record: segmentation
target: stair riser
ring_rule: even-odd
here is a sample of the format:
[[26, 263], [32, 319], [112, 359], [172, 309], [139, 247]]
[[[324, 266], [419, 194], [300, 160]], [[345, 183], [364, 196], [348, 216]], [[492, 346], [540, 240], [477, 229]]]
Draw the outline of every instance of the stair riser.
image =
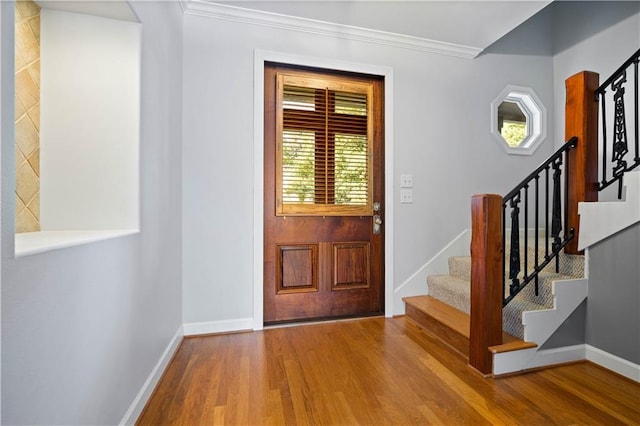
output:
[[429, 276], [427, 279], [429, 290], [429, 295], [465, 313], [470, 313], [470, 288], [469, 281], [463, 281], [447, 276]]
[[409, 304], [407, 304], [405, 308], [405, 314], [414, 321], [426, 330], [434, 335], [457, 351], [463, 356], [468, 359], [469, 353], [469, 339], [446, 326], [429, 315], [429, 314], [418, 309]]
[[465, 256], [467, 257], [450, 257], [448, 261], [449, 269], [449, 275], [458, 278], [462, 280], [470, 281], [471, 269], [471, 257]]

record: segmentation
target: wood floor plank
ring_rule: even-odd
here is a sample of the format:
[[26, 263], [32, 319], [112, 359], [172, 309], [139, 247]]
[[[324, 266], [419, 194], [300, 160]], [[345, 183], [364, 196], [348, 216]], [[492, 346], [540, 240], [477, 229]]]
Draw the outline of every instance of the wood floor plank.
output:
[[184, 340], [137, 422], [141, 425], [331, 425], [500, 424], [560, 424], [640, 424], [640, 385], [587, 362], [497, 379], [486, 379], [470, 368], [460, 354], [406, 318], [369, 318], [357, 320], [269, 329], [259, 332], [190, 338]]

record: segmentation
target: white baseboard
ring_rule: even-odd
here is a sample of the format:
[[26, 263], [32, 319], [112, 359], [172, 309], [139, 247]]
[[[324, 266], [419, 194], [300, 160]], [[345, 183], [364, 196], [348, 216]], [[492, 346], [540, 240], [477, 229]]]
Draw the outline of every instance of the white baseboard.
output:
[[452, 256], [468, 256], [471, 236], [470, 230], [465, 229], [434, 256], [430, 259], [399, 286], [394, 290], [393, 299], [393, 311], [395, 315], [401, 315], [405, 313], [405, 305], [401, 298], [412, 296], [423, 295], [427, 293], [427, 276], [431, 275], [448, 273], [448, 259]]
[[585, 345], [586, 359], [607, 369], [615, 372], [630, 379], [640, 383], [640, 365], [606, 352], [590, 345]]
[[571, 346], [541, 350], [532, 349], [495, 354], [493, 360], [493, 374], [497, 376], [547, 366], [582, 360], [587, 360], [618, 374], [640, 383], [640, 365], [634, 363], [587, 344], [580, 344]]
[[240, 331], [253, 330], [254, 324], [253, 318], [240, 318], [242, 319], [214, 321], [187, 323], [183, 324], [184, 336], [190, 336], [219, 333], [236, 332]]
[[177, 331], [148, 377], [119, 424], [122, 425], [134, 425], [145, 406], [150, 396], [164, 372], [182, 340], [184, 327], [180, 326]]
[[581, 361], [585, 359], [585, 345], [581, 344], [569, 346], [549, 349], [545, 349], [537, 351], [536, 355], [532, 361], [529, 368], [535, 368], [544, 366], [561, 364], [570, 362]]

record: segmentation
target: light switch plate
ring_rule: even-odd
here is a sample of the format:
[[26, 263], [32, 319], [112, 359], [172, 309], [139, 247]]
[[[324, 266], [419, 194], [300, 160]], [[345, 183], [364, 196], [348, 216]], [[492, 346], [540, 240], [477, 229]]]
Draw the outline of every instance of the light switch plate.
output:
[[412, 190], [410, 189], [404, 189], [400, 191], [400, 202], [403, 204], [413, 203], [412, 194]]
[[412, 176], [411, 174], [401, 174], [400, 177], [400, 187], [403, 188], [412, 188], [413, 185]]

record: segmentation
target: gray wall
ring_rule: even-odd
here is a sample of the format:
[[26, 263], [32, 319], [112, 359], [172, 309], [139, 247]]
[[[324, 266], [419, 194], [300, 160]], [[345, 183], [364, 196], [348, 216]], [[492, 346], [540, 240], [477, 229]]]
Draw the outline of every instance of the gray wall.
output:
[[[640, 299], [638, 287], [640, 276], [638, 269], [640, 257], [638, 242], [638, 225], [631, 229], [614, 236], [590, 249], [589, 282], [589, 295], [586, 304], [581, 305], [544, 347], [553, 347], [581, 343], [588, 344], [636, 363], [640, 361], [639, 347], [640, 343]], [[598, 72], [601, 83], [640, 47], [640, 2], [561, 2], [552, 3], [553, 65], [555, 100], [555, 141], [557, 147], [564, 139], [565, 80], [573, 74], [585, 70]], [[578, 330], [583, 323], [586, 328], [585, 333]], [[607, 194], [601, 194], [601, 199], [608, 199]]]
[[[638, 284], [640, 280], [637, 267], [640, 256], [636, 231], [636, 245], [632, 244], [629, 236], [625, 233], [614, 236], [590, 249], [590, 259], [589, 296], [544, 345], [544, 349], [586, 343], [636, 363], [640, 360], [638, 352], [640, 333]], [[552, 48], [555, 95], [555, 144], [559, 147], [564, 140], [565, 79], [583, 70], [599, 73], [601, 82], [610, 76], [640, 46], [640, 2], [561, 2], [553, 2], [543, 13], [550, 13], [553, 44]], [[606, 244], [624, 251], [624, 258], [636, 258], [628, 265], [621, 265], [617, 259], [607, 256]], [[613, 326], [612, 318], [621, 314], [626, 321]], [[616, 295], [608, 293], [616, 288], [621, 292]], [[627, 309], [631, 303], [631, 310]]]
[[543, 345], [541, 349], [549, 349], [568, 346], [583, 344], [585, 343], [585, 323], [587, 304], [587, 300], [584, 300]]
[[552, 26], [553, 38], [553, 65], [555, 100], [555, 136], [556, 146], [560, 146], [564, 139], [565, 80], [576, 73], [586, 70], [600, 73], [600, 83], [607, 78], [640, 47], [640, 2], [636, 1], [582, 1], [578, 2], [566, 1], [556, 1], [550, 5], [553, 12]]
[[[118, 424], [168, 345], [181, 327], [181, 179], [182, 67], [182, 11], [176, 2], [137, 2], [132, 5], [142, 24], [141, 140], [140, 144], [141, 232], [136, 235], [14, 259], [12, 254], [13, 224], [11, 218], [13, 182], [10, 165], [13, 159], [3, 157], [2, 198], [2, 424]], [[12, 100], [12, 89], [3, 83], [2, 90], [3, 113]], [[12, 27], [2, 25], [2, 41], [11, 40]], [[11, 61], [2, 61], [2, 76], [13, 68]], [[2, 17], [6, 14], [14, 4], [2, 1]], [[2, 125], [3, 146], [12, 133]]]
[[640, 364], [640, 224], [637, 224], [591, 247], [589, 251], [590, 264], [589, 269], [589, 295], [587, 305], [586, 328], [586, 343], [601, 350], [618, 356], [636, 364]]

